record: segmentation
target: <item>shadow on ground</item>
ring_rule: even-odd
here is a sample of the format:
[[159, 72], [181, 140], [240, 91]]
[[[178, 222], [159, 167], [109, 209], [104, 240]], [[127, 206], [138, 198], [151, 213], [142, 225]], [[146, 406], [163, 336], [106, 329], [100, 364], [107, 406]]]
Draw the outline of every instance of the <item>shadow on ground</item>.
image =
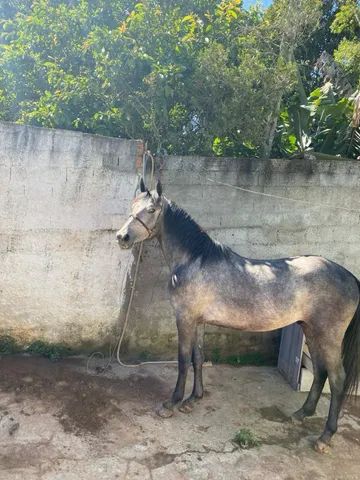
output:
[[[360, 405], [348, 403], [341, 418], [339, 431], [328, 454], [320, 455], [313, 451], [312, 444], [323, 428], [329, 400], [324, 396], [320, 401], [317, 415], [299, 425], [289, 422], [289, 415], [299, 408], [306, 395], [291, 390], [274, 368], [216, 366], [205, 368], [206, 395], [189, 416], [178, 412], [171, 419], [161, 419], [154, 413], [158, 403], [168, 397], [176, 379], [176, 368], [169, 366], [148, 366], [133, 370], [124, 369], [115, 364], [106, 374], [98, 375], [87, 371], [85, 359], [69, 359], [56, 363], [40, 358], [15, 356], [0, 358], [0, 477], [9, 480], [23, 479], [32, 480], [107, 480], [120, 479], [179, 480], [243, 479], [247, 480], [358, 479], [360, 466]], [[260, 447], [242, 451], [232, 442], [235, 432], [248, 428], [260, 441]]]

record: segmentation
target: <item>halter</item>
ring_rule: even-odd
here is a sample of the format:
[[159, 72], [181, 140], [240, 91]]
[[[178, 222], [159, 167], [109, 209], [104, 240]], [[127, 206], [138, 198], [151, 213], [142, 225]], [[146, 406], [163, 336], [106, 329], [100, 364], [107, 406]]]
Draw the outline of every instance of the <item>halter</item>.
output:
[[130, 213], [129, 218], [133, 218], [133, 219], [138, 221], [146, 230], [148, 234], [147, 238], [150, 238], [155, 230], [156, 227], [160, 216], [162, 212], [163, 207], [163, 203], [162, 203], [153, 228], [151, 230], [137, 215], [131, 214]]

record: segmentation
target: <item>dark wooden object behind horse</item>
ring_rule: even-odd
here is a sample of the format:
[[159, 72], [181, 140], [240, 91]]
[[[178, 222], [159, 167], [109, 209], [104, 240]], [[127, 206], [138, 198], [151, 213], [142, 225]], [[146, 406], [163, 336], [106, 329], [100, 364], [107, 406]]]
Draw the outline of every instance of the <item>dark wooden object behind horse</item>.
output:
[[[206, 323], [250, 331], [268, 331], [298, 322], [306, 335], [313, 363], [314, 379], [310, 392], [303, 406], [293, 415], [297, 420], [313, 415], [327, 377], [331, 388], [331, 397], [329, 415], [323, 433], [314, 446], [319, 451], [323, 451], [336, 431], [339, 412], [345, 396], [357, 388], [360, 356], [360, 331], [359, 282], [348, 270], [320, 256], [303, 256], [272, 260], [254, 260], [239, 256], [229, 248], [211, 239], [186, 212], [164, 197], [159, 182], [155, 191], [149, 192], [141, 180], [141, 194], [134, 200], [130, 217], [116, 235], [121, 248], [130, 248], [136, 242], [157, 237], [171, 272], [169, 284], [171, 302], [175, 310], [179, 344], [178, 353], [178, 379], [171, 399], [163, 404], [160, 415], [171, 416], [175, 405], [181, 402], [180, 411], [191, 411], [193, 402], [203, 396], [202, 368], [203, 358], [201, 325]], [[194, 369], [194, 384], [191, 396], [182, 403], [187, 373], [191, 361]]]

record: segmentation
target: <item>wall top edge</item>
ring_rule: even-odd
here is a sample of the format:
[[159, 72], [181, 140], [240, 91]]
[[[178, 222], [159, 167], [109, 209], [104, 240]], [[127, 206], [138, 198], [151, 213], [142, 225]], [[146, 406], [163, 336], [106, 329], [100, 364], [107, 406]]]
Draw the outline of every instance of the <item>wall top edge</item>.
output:
[[58, 128], [50, 128], [46, 127], [36, 126], [25, 124], [18, 124], [14, 122], [0, 121], [0, 131], [3, 129], [10, 129], [23, 130], [30, 130], [35, 132], [39, 132], [55, 134], [62, 134], [70, 135], [76, 137], [82, 137], [98, 139], [111, 141], [124, 142], [133, 142], [137, 144], [144, 144], [143, 140], [139, 139], [130, 139], [119, 137], [114, 137], [97, 134], [89, 133], [73, 130], [64, 129]]

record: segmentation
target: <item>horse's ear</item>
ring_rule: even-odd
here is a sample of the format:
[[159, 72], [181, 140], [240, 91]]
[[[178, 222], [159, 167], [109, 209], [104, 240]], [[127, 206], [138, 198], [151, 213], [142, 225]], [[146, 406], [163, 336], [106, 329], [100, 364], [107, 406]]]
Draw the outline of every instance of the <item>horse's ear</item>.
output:
[[147, 191], [146, 190], [146, 189], [144, 181], [142, 177], [141, 176], [140, 183], [140, 190], [142, 193]]
[[159, 197], [161, 197], [162, 193], [162, 185], [160, 181], [161, 180], [158, 180], [156, 186], [156, 190]]

